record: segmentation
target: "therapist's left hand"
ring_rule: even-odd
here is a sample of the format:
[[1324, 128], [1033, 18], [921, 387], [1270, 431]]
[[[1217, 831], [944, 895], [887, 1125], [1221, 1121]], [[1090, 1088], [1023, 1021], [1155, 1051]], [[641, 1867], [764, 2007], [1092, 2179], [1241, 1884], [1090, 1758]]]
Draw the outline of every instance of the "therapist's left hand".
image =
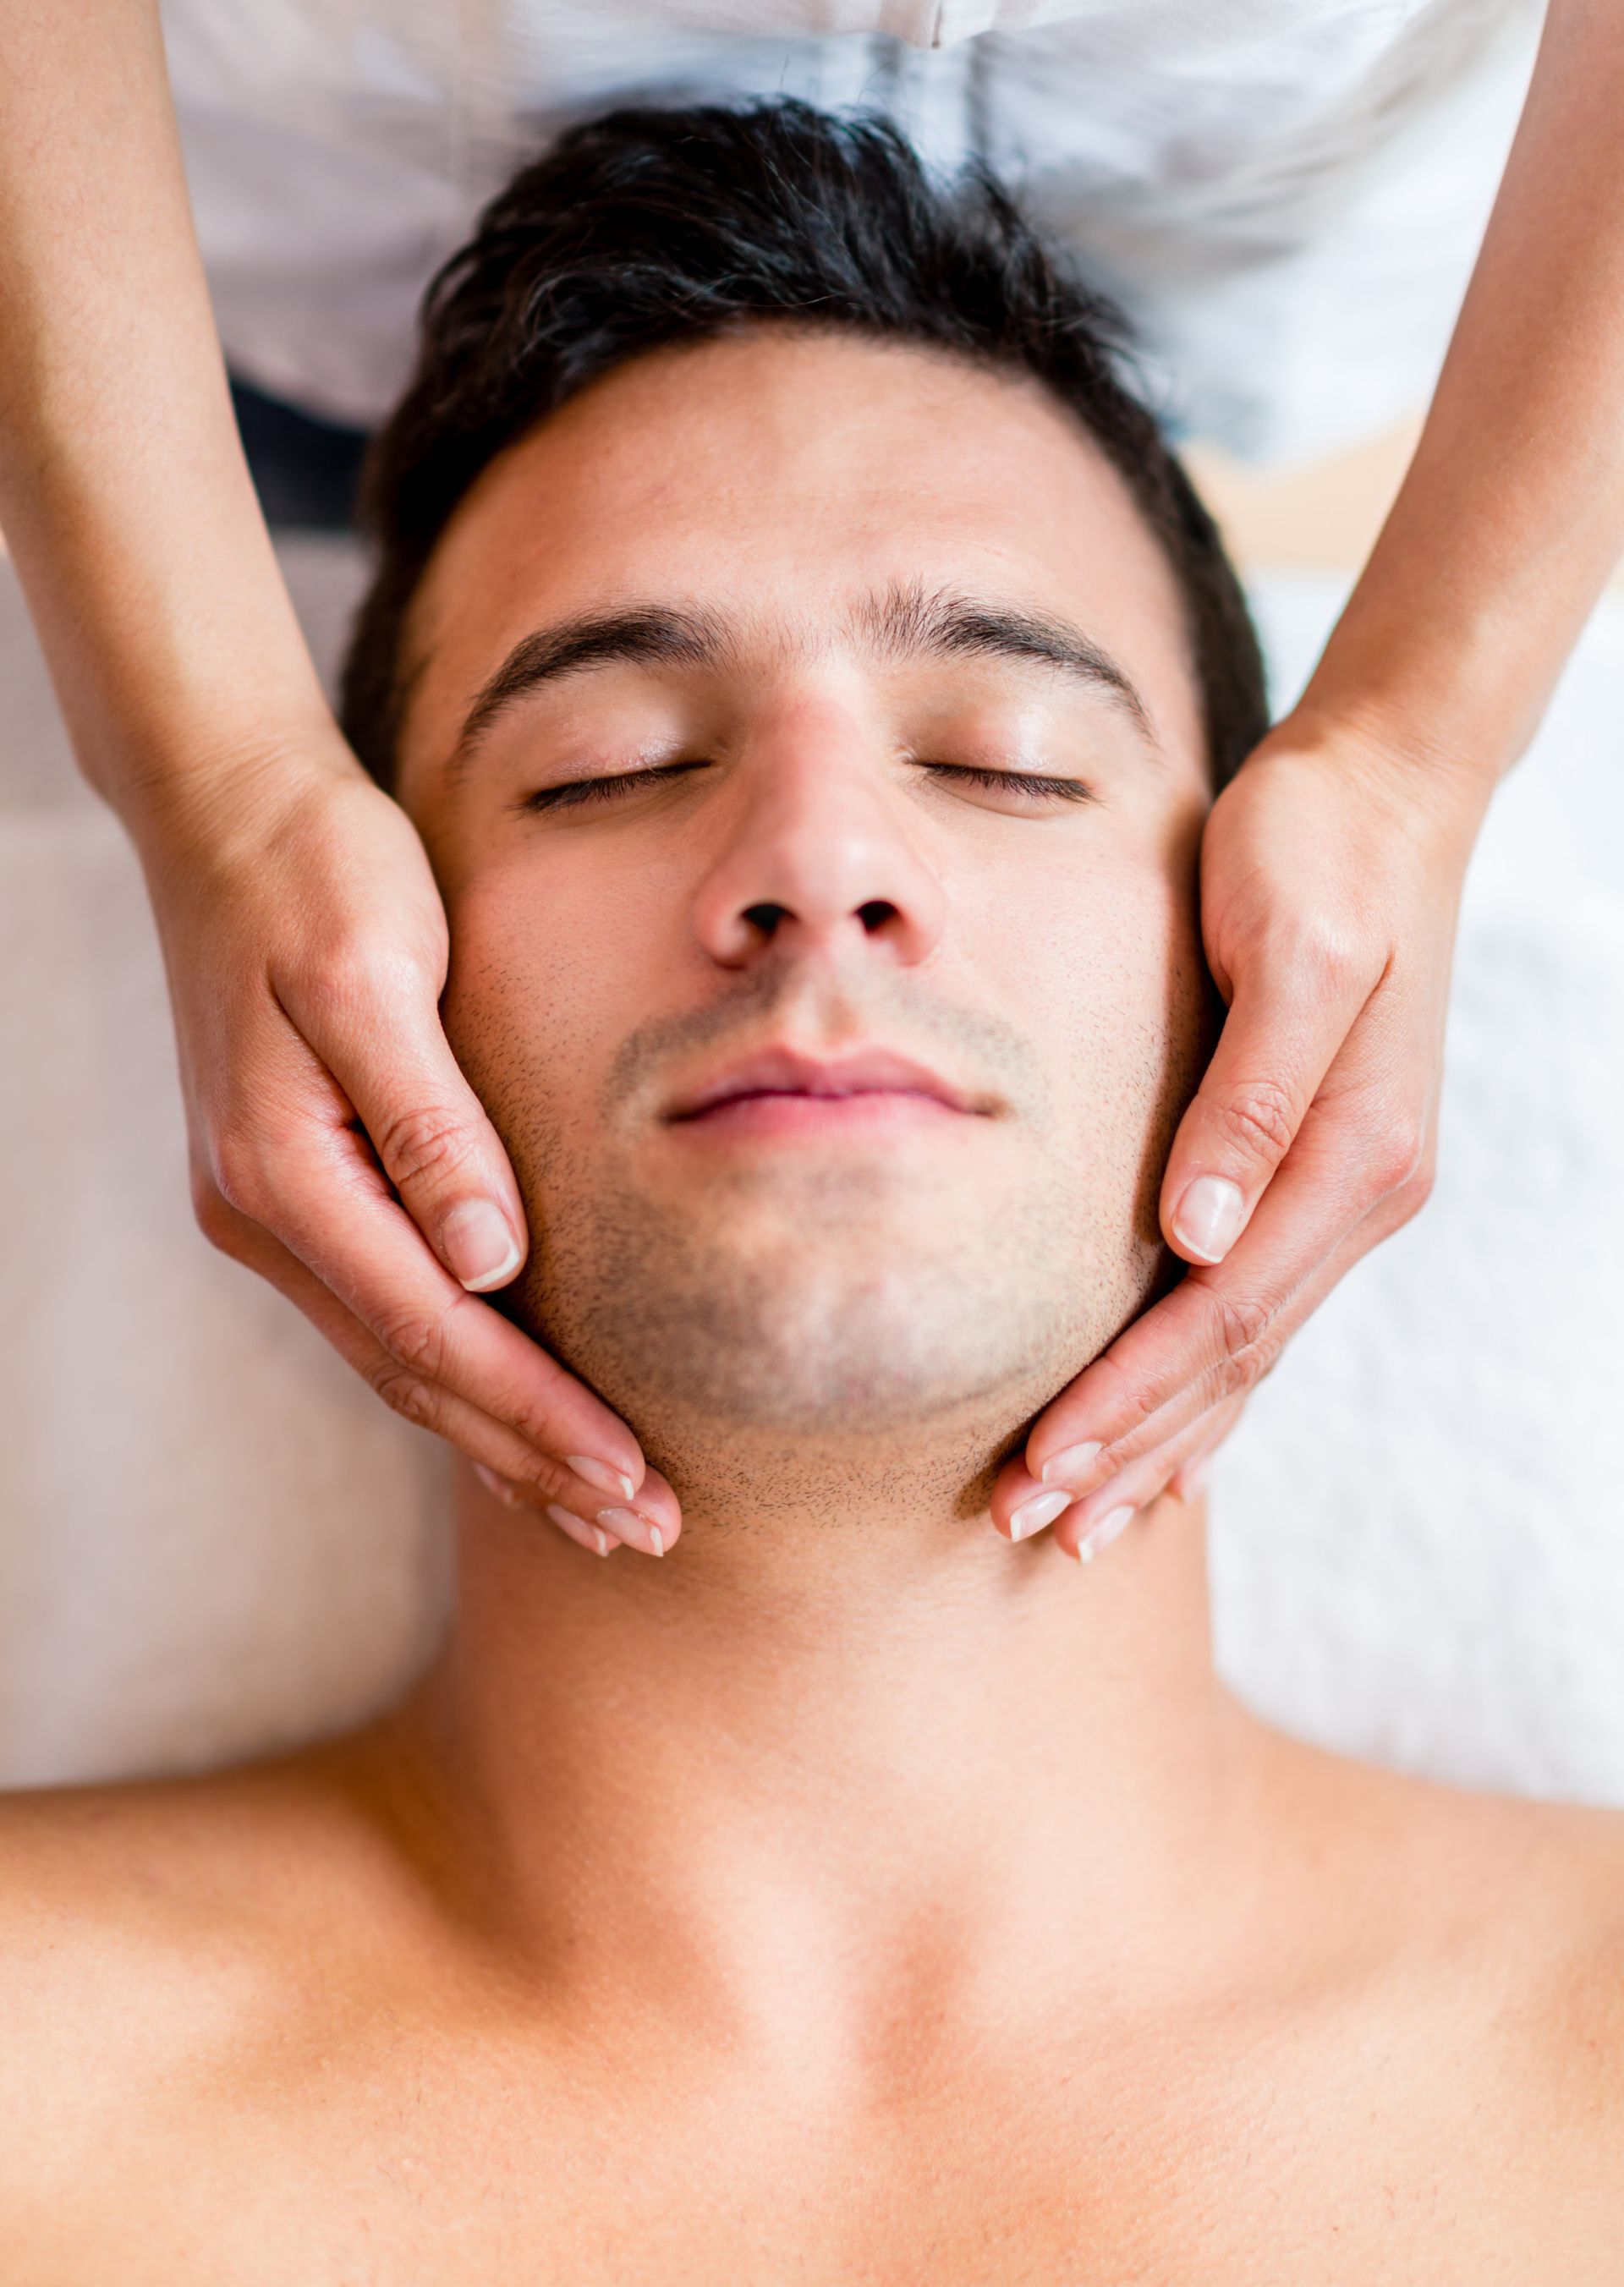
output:
[[1228, 1010], [1215, 1055], [1174, 1138], [1160, 1199], [1165, 1241], [1192, 1267], [1177, 1286], [1143, 1313], [1036, 1419], [1021, 1457], [1004, 1465], [991, 1503], [996, 1528], [1015, 1539], [1051, 1525], [1060, 1547], [1088, 1561], [1166, 1488], [1184, 1496], [1287, 1340], [1351, 1265], [1415, 1214], [1431, 1191], [1446, 1012], [1461, 890], [1493, 779], [1465, 764], [1335, 724], [1287, 718], [1259, 746], [1213, 805], [1200, 854], [1202, 935], [1208, 964]]

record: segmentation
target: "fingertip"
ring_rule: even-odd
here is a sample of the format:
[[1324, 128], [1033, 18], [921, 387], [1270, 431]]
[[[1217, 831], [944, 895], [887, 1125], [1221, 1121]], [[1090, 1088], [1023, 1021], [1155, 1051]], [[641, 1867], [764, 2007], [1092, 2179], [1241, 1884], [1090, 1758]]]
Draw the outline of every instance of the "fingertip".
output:
[[481, 1294], [500, 1287], [512, 1279], [524, 1261], [524, 1249], [502, 1208], [489, 1198], [476, 1198], [460, 1202], [445, 1215], [440, 1228], [440, 1253], [452, 1274], [467, 1291]]
[[668, 1549], [680, 1535], [683, 1523], [681, 1508], [674, 1491], [663, 1478], [652, 1471], [647, 1473], [636, 1498], [636, 1505], [639, 1511], [659, 1526]]
[[595, 1491], [624, 1500], [630, 1500], [638, 1491], [639, 1481], [615, 1465], [594, 1457], [572, 1454], [564, 1456], [565, 1465]]
[[1239, 1237], [1245, 1219], [1246, 1201], [1240, 1186], [1228, 1178], [1202, 1174], [1186, 1184], [1169, 1222], [1169, 1238], [1184, 1254], [1205, 1265], [1223, 1262]]
[[1023, 1516], [1034, 1501], [1044, 1498], [1048, 1490], [1027, 1468], [1019, 1454], [1010, 1457], [997, 1476], [988, 1504], [988, 1514], [995, 1531], [1012, 1543], [1028, 1536], [1034, 1528], [1028, 1517]]

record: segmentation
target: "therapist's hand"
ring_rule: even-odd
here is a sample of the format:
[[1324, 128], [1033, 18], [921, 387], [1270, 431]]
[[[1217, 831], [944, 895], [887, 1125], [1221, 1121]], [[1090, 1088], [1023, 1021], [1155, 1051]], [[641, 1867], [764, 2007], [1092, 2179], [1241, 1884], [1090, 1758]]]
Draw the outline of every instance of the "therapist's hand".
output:
[[1229, 1010], [1213, 1059], [1175, 1136], [1161, 1195], [1161, 1228], [1168, 1246], [1192, 1266], [1172, 1291], [1138, 1317], [1035, 1420], [1022, 1458], [1005, 1464], [992, 1502], [997, 1529], [1018, 1538], [1048, 1524], [1067, 1554], [1096, 1555], [1166, 1487], [1185, 1494], [1287, 1340], [1353, 1262], [1415, 1214], [1432, 1187], [1445, 1016], [1462, 885], [1492, 781], [1439, 757], [1402, 754], [1365, 733], [1287, 718], [1258, 748], [1216, 801], [1200, 857], [1202, 930], [1208, 962]]
[[[320, 763], [279, 752], [214, 773], [206, 807], [142, 842], [174, 1002], [198, 1219], [211, 1241], [285, 1293], [395, 1411], [443, 1436], [589, 1548], [624, 1542], [660, 1555], [680, 1531], [677, 1501], [620, 1419], [479, 1296], [511, 1281], [527, 1255], [526, 1218], [506, 1152], [453, 1057], [437, 1012], [448, 965], [448, 923], [424, 851], [407, 815], [361, 773], [334, 730]], [[607, 1508], [623, 1520], [606, 1532], [598, 1516]]]

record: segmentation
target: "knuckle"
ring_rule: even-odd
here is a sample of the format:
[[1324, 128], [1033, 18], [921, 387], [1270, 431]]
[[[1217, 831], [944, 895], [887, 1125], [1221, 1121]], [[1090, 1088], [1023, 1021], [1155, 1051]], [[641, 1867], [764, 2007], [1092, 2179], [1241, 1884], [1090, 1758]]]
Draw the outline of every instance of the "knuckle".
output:
[[397, 1188], [407, 1189], [429, 1181], [439, 1181], [457, 1172], [469, 1158], [471, 1146], [465, 1123], [450, 1112], [434, 1106], [418, 1109], [384, 1123], [372, 1139], [387, 1175]]
[[353, 1013], [376, 1009], [381, 1003], [398, 1005], [401, 996], [419, 989], [424, 980], [396, 943], [383, 944], [365, 935], [348, 936], [329, 946], [311, 981], [316, 998], [334, 1010]]
[[375, 1329], [393, 1365], [432, 1381], [442, 1381], [450, 1351], [448, 1319], [455, 1304], [438, 1313], [414, 1310], [388, 1317]]
[[1279, 1344], [1272, 1333], [1276, 1314], [1269, 1306], [1256, 1298], [1227, 1295], [1216, 1299], [1219, 1351], [1218, 1383], [1225, 1398], [1248, 1392], [1270, 1371], [1279, 1353]]
[[1124, 1448], [1131, 1450], [1132, 1440], [1159, 1408], [1164, 1393], [1129, 1372], [1108, 1352], [1094, 1362], [1091, 1371], [1105, 1386], [1102, 1391], [1102, 1418], [1109, 1423], [1109, 1432], [1103, 1428], [1095, 1433], [1105, 1440], [1107, 1450], [1098, 1457], [1097, 1466], [1105, 1472], [1114, 1468]]
[[1430, 1189], [1431, 1177], [1426, 1136], [1419, 1122], [1407, 1118], [1390, 1122], [1376, 1140], [1370, 1161], [1371, 1177], [1380, 1197], [1406, 1190], [1423, 1179], [1426, 1186], [1415, 1201], [1419, 1207]]
[[582, 1483], [566, 1466], [543, 1455], [532, 1454], [523, 1473], [524, 1482], [545, 1500], [559, 1504], [573, 1511], [593, 1515], [598, 1508], [613, 1504], [616, 1497], [589, 1490], [583, 1500]]
[[370, 1366], [364, 1376], [374, 1391], [392, 1411], [419, 1428], [433, 1428], [438, 1417], [438, 1404], [434, 1389], [415, 1374], [388, 1359]]
[[1387, 1233], [1396, 1231], [1419, 1213], [1432, 1196], [1436, 1184], [1436, 1162], [1429, 1154], [1414, 1171], [1388, 1194], [1385, 1199]]
[[200, 1172], [194, 1175], [190, 1193], [195, 1222], [207, 1241], [218, 1250], [234, 1259], [242, 1259], [241, 1219], [211, 1177]]
[[227, 1129], [216, 1141], [212, 1153], [212, 1183], [226, 1206], [257, 1223], [265, 1220], [269, 1205], [269, 1191], [260, 1155], [240, 1131]]
[[1288, 957], [1292, 969], [1299, 974], [1305, 971], [1316, 985], [1333, 988], [1360, 975], [1368, 964], [1349, 933], [1323, 913], [1313, 913], [1299, 918], [1292, 936]]
[[1273, 1166], [1285, 1157], [1295, 1130], [1295, 1107], [1287, 1092], [1276, 1083], [1258, 1080], [1237, 1090], [1216, 1106], [1218, 1121], [1228, 1140], [1248, 1155]]

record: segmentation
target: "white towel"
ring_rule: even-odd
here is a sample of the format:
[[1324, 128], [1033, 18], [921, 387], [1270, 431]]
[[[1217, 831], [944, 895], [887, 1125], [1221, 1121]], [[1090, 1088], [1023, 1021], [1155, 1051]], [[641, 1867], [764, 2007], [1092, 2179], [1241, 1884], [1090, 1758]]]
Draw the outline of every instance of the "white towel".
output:
[[[1616, 1447], [1624, 1366], [1624, 605], [1597, 613], [1534, 749], [1497, 795], [1471, 874], [1459, 945], [1437, 1193], [1422, 1217], [1344, 1280], [1264, 1385], [1214, 1470], [1214, 1579], [1221, 1663], [1244, 1694], [1293, 1729], [1421, 1771], [1528, 1792], [1624, 1801], [1624, 1515]], [[391, 1418], [289, 1305], [210, 1249], [192, 1224], [164, 988], [137, 869], [117, 827], [75, 779], [9, 567], [0, 566], [0, 673], [8, 726], [0, 762], [0, 1780], [12, 1784], [200, 1767], [341, 1725], [391, 1696], [424, 1658], [444, 1604], [439, 1449]], [[1339, 600], [1333, 582], [1281, 577], [1258, 590], [1282, 693], [1307, 669]], [[321, 658], [330, 661], [358, 574], [345, 547], [302, 542], [283, 553]]]

